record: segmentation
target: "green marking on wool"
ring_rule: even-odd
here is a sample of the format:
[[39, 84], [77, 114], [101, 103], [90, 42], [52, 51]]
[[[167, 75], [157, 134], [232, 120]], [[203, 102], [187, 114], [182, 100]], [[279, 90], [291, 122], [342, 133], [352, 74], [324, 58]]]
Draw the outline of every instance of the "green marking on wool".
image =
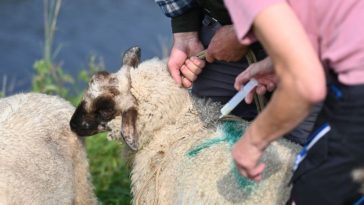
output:
[[215, 139], [211, 139], [195, 147], [189, 151], [188, 151], [187, 155], [190, 157], [194, 157], [198, 154], [203, 150], [210, 147], [215, 144], [221, 143], [221, 142], [225, 141], [225, 138], [213, 138]]
[[234, 121], [225, 121], [223, 124], [222, 130], [224, 135], [225, 140], [232, 148], [232, 145], [236, 143], [240, 138], [244, 131], [245, 131], [243, 127], [240, 122]]
[[[231, 149], [234, 144], [238, 141], [244, 132], [245, 130], [241, 123], [237, 121], [224, 121], [222, 127], [221, 127], [223, 135], [223, 137], [221, 137], [210, 139], [206, 141], [199, 145], [198, 145], [187, 152], [187, 156], [191, 157], [195, 157], [196, 156], [202, 151], [214, 145], [225, 142], [229, 144]], [[250, 193], [255, 188], [257, 184], [253, 181], [245, 177], [241, 176], [235, 164], [236, 163], [232, 163], [232, 167], [231, 170], [236, 180], [236, 181], [240, 188], [244, 189], [245, 192]]]
[[245, 177], [240, 175], [239, 171], [234, 163], [232, 168], [233, 174], [234, 178], [235, 176], [236, 181], [240, 188], [243, 188], [246, 193], [250, 193], [254, 189], [257, 184], [253, 181]]

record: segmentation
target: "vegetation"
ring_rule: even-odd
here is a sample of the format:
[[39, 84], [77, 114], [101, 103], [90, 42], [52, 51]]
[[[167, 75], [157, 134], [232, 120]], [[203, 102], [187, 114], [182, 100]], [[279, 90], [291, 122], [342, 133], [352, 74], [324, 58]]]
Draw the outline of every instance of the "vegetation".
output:
[[124, 146], [113, 141], [108, 141], [103, 133], [98, 135], [93, 137], [87, 138], [86, 143], [87, 150], [90, 163], [91, 173], [93, 177], [93, 183], [96, 189], [96, 193], [101, 205], [125, 205], [130, 204], [131, 200], [130, 187], [130, 180], [129, 176], [130, 170], [128, 165], [122, 158], [120, 152]]
[[[71, 102], [75, 105], [79, 103], [82, 93], [78, 85], [83, 84], [89, 80], [92, 73], [98, 70], [105, 69], [101, 62], [93, 55], [89, 58], [88, 68], [83, 69], [79, 74], [77, 79], [66, 73], [60, 65], [54, 62], [56, 54], [60, 49], [53, 50], [53, 41], [56, 29], [57, 18], [60, 11], [62, 0], [44, 0], [45, 33], [45, 37], [43, 53], [43, 58], [38, 60], [34, 64], [35, 74], [32, 83], [32, 91], [50, 94], [58, 95], [63, 97]], [[123, 205], [130, 204], [131, 199], [130, 190], [129, 168], [126, 163], [122, 158], [120, 153], [124, 146], [116, 142], [107, 140], [105, 134], [98, 135], [86, 138], [86, 144], [93, 183], [99, 201], [101, 205]]]

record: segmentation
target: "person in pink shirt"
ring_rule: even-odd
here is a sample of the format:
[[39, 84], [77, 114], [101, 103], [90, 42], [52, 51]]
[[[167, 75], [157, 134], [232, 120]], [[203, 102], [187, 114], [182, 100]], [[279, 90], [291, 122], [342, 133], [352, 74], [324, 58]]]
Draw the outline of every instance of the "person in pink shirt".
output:
[[315, 104], [323, 102], [323, 108], [319, 116], [309, 140], [297, 157], [294, 167], [293, 186], [290, 199], [286, 204], [309, 205], [360, 204], [364, 199], [359, 193], [359, 185], [353, 182], [351, 175], [353, 170], [364, 166], [364, 28], [363, 24], [364, 16], [364, 1], [360, 0], [256, 0], [224, 0], [231, 15], [238, 38], [242, 44], [249, 45], [257, 40], [261, 42], [268, 53], [269, 58], [247, 69], [236, 78], [235, 87], [238, 89], [251, 78], [256, 78], [263, 87], [273, 83], [277, 87], [270, 102], [249, 127], [241, 138], [233, 147], [232, 154], [240, 173], [245, 176], [257, 181], [261, 179], [265, 165], [258, 162], [267, 146], [272, 142], [289, 131], [305, 118]]

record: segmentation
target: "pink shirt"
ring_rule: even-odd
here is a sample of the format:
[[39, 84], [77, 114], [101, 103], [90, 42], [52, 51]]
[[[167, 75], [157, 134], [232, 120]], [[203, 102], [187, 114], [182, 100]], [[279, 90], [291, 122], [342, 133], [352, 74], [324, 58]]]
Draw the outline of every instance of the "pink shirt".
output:
[[225, 0], [225, 4], [229, 11], [233, 21], [238, 37], [242, 43], [248, 45], [254, 41], [254, 37], [250, 29], [257, 14], [264, 9], [274, 4], [282, 2], [287, 2], [294, 11], [304, 27], [309, 37], [323, 64], [327, 67], [331, 68], [338, 74], [340, 82], [349, 85], [364, 84], [364, 0]]

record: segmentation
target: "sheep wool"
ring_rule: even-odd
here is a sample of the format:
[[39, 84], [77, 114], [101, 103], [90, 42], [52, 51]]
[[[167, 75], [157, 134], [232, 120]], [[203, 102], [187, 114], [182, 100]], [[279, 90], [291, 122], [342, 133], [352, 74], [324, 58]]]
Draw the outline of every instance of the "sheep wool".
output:
[[92, 205], [97, 203], [89, 178], [88, 163], [84, 146], [82, 140], [72, 132], [69, 127], [69, 120], [75, 108], [71, 104], [59, 97], [33, 93], [20, 94], [0, 99], [0, 205], [64, 205]]
[[[157, 59], [152, 59], [142, 63], [136, 68], [130, 69], [131, 94], [136, 98], [138, 116], [136, 125], [139, 135], [139, 148], [135, 155], [131, 178], [132, 182], [133, 204], [149, 204], [176, 205], [181, 204], [208, 205], [239, 204], [249, 205], [263, 204], [267, 205], [274, 204], [285, 204], [290, 192], [289, 181], [292, 175], [292, 166], [295, 156], [301, 147], [284, 139], [274, 142], [267, 148], [262, 159], [266, 166], [261, 183], [255, 183], [241, 177], [237, 171], [231, 156], [231, 147], [234, 141], [226, 134], [232, 132], [240, 137], [248, 123], [244, 121], [235, 122], [230, 126], [226, 123], [218, 123], [219, 110], [221, 105], [192, 97], [189, 91], [176, 85], [168, 73], [165, 61]], [[120, 129], [120, 117], [110, 123], [113, 130], [111, 138], [117, 138], [115, 129]]]

